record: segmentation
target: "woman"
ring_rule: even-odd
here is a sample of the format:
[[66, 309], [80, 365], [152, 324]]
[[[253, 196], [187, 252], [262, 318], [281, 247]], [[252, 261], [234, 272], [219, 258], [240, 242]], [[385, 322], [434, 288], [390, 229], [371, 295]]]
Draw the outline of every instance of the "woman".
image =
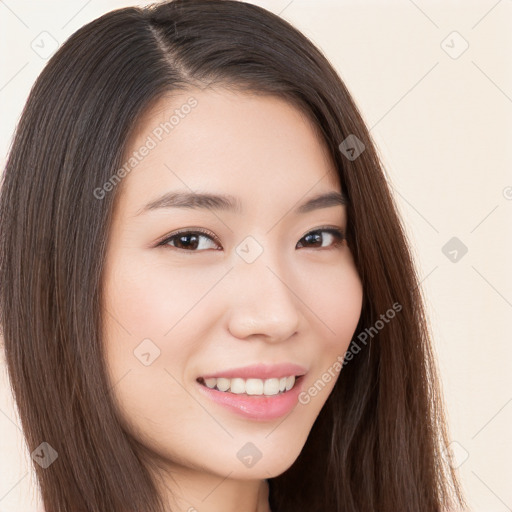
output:
[[373, 143], [350, 94], [328, 61], [311, 42], [285, 21], [258, 6], [230, 0], [177, 0], [143, 8], [125, 8], [107, 14], [78, 30], [54, 55], [34, 86], [16, 132], [1, 187], [1, 317], [8, 370], [46, 511], [314, 511], [442, 511], [465, 505], [455, 474], [442, 455], [448, 439], [428, 330], [410, 250]]

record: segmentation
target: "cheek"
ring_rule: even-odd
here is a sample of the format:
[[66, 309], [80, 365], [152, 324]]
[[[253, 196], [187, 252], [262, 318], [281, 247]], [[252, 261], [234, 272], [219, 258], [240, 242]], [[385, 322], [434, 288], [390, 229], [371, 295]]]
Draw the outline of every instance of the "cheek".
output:
[[168, 341], [175, 332], [179, 330], [182, 320], [194, 314], [193, 309], [216, 280], [214, 275], [209, 279], [203, 273], [188, 271], [184, 265], [180, 267], [167, 263], [164, 259], [150, 259], [139, 254], [130, 255], [127, 250], [127, 254], [115, 260], [115, 265], [106, 277], [106, 306], [122, 326], [136, 338], [154, 338]]
[[299, 398], [299, 404], [303, 409], [304, 413], [316, 418], [339, 378], [343, 378], [342, 365], [344, 355], [354, 335], [361, 313], [363, 298], [363, 290], [360, 278], [354, 265], [349, 260], [348, 264], [316, 272], [314, 281], [310, 282], [305, 295], [308, 299], [307, 305], [311, 308], [316, 332], [313, 336], [315, 343], [308, 345], [308, 360], [314, 361], [309, 375], [304, 384], [303, 391]]
[[106, 274], [104, 303], [106, 309], [104, 339], [109, 379], [113, 387], [119, 416], [126, 428], [148, 445], [152, 443], [151, 439], [165, 439], [169, 436], [181, 436], [183, 429], [183, 421], [197, 421], [197, 412], [188, 394], [181, 385], [188, 362], [197, 348], [190, 341], [190, 326], [186, 321], [186, 314], [197, 297], [197, 293], [191, 292], [197, 284], [191, 284], [186, 275], [164, 269], [158, 264], [149, 265], [140, 260], [136, 263], [120, 257]]
[[175, 379], [182, 382], [184, 369], [192, 353], [192, 345], [186, 342], [185, 322], [180, 322], [189, 308], [188, 304], [196, 295], [188, 292], [191, 288], [185, 285], [185, 278], [178, 272], [173, 273], [173, 279], [168, 279], [163, 269], [156, 265], [120, 255], [111, 259], [116, 262], [105, 274], [104, 316], [105, 320], [104, 341], [110, 379], [124, 408], [132, 411], [132, 416], [138, 407], [143, 417], [157, 417], [163, 400], [168, 403], [182, 398]]
[[113, 263], [106, 267], [105, 278], [104, 310], [105, 326], [104, 337], [110, 380], [115, 386], [124, 409], [131, 411], [130, 417], [158, 417], [161, 413], [163, 404], [182, 403], [179, 410], [183, 411], [190, 399], [177, 382], [185, 382], [190, 362], [202, 349], [202, 342], [207, 336], [209, 328], [208, 312], [212, 310], [209, 300], [202, 300], [218, 279], [219, 272], [199, 272], [176, 266], [163, 259], [148, 258], [141, 252], [126, 250], [115, 254], [111, 253], [109, 261]]
[[357, 326], [361, 313], [363, 298], [363, 290], [361, 281], [354, 264], [347, 264], [334, 269], [330, 268], [314, 273], [315, 277], [303, 295], [308, 299], [304, 301], [315, 315], [315, 323], [324, 335], [319, 337], [322, 341], [322, 353], [342, 353], [348, 346]]

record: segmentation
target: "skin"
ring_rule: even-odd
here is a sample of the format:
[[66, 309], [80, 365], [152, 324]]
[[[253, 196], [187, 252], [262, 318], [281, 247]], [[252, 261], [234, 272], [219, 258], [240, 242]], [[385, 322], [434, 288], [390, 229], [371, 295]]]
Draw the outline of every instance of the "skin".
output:
[[[307, 390], [345, 352], [354, 333], [362, 308], [362, 285], [347, 241], [335, 247], [336, 238], [323, 231], [319, 240], [304, 241], [304, 236], [317, 228], [327, 226], [345, 230], [347, 226], [346, 206], [336, 205], [302, 214], [292, 213], [299, 204], [321, 192], [340, 191], [340, 182], [325, 147], [310, 122], [294, 107], [278, 97], [229, 91], [221, 87], [202, 90], [192, 88], [161, 99], [144, 115], [129, 141], [126, 157], [142, 146], [154, 129], [192, 96], [199, 103], [122, 181], [111, 227], [104, 278], [105, 344], [108, 369], [122, 423], [163, 466], [161, 488], [174, 510], [208, 512], [264, 512], [269, 511], [267, 479], [283, 473], [297, 459], [315, 420], [333, 388], [339, 373], [306, 405], [298, 403], [288, 416], [267, 422], [246, 419], [203, 396], [195, 379], [202, 375], [249, 364], [291, 362], [303, 365], [307, 370], [302, 387]], [[223, 193], [239, 197], [244, 213], [180, 208], [158, 209], [136, 215], [145, 204], [171, 190]], [[177, 238], [166, 246], [154, 247], [163, 238], [182, 228], [202, 228], [213, 232], [220, 242], [201, 237], [196, 248], [184, 249]], [[237, 245], [251, 234], [264, 250], [250, 265], [236, 253]], [[144, 339], [150, 339], [161, 353], [150, 365], [144, 365], [133, 353]], [[250, 468], [241, 463], [236, 454], [249, 441], [263, 454], [260, 460]]]

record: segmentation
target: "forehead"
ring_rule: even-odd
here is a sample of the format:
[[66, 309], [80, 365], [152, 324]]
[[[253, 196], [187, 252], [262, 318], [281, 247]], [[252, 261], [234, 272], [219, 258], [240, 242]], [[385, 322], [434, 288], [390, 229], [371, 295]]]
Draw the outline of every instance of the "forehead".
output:
[[123, 161], [132, 168], [122, 182], [122, 207], [129, 210], [132, 215], [157, 194], [171, 190], [218, 192], [239, 197], [243, 204], [258, 203], [259, 207], [276, 200], [293, 204], [306, 194], [339, 188], [339, 179], [324, 142], [308, 118], [298, 109], [283, 99], [275, 96], [245, 93], [219, 88], [209, 88], [205, 90], [193, 89], [183, 90], [161, 98], [152, 105], [136, 125], [127, 144]]

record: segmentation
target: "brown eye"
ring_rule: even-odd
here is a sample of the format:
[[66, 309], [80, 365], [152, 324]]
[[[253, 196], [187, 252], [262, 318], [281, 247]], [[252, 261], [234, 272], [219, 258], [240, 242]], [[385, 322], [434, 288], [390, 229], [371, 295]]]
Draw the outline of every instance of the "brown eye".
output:
[[216, 245], [215, 239], [214, 235], [208, 232], [199, 230], [197, 231], [182, 231], [171, 235], [158, 244], [158, 246], [170, 246], [174, 248], [189, 252], [199, 252], [212, 248], [208, 247], [209, 241]]
[[[345, 239], [345, 235], [341, 230], [337, 229], [317, 229], [306, 234], [302, 239], [306, 242], [306, 246], [310, 246], [313, 248], [335, 248], [342, 244]], [[323, 245], [325, 241], [327, 241], [327, 245]], [[322, 235], [327, 232], [328, 236]], [[301, 241], [298, 242], [301, 244]]]
[[[195, 252], [201, 252], [209, 249], [220, 250], [214, 234], [210, 232], [201, 230], [184, 230], [179, 232], [172, 234], [160, 242], [157, 246], [169, 247], [190, 253]], [[297, 247], [315, 248], [324, 249], [332, 249], [341, 245], [346, 238], [342, 230], [331, 228], [329, 229], [317, 229], [308, 233], [298, 242]]]

